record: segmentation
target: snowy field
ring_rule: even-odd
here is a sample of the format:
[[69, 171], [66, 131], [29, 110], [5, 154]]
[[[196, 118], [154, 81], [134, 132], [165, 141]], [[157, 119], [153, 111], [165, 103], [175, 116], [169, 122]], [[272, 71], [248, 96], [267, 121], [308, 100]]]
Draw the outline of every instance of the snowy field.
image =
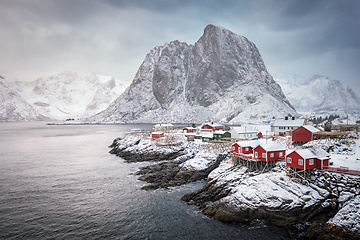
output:
[[343, 167], [347, 167], [352, 170], [356, 170], [360, 171], [360, 139], [356, 140], [355, 139], [356, 144], [353, 148], [354, 150], [354, 154], [352, 155], [332, 154], [331, 156], [331, 160], [329, 161], [333, 162], [332, 168], [333, 167], [338, 167], [336, 168]]

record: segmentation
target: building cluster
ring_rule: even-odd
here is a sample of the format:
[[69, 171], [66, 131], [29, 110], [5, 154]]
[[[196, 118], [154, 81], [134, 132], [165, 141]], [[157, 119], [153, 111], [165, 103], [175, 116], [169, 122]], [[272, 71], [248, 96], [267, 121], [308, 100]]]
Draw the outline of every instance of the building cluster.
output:
[[[282, 144], [271, 141], [259, 140], [264, 137], [267, 139], [273, 136], [291, 136], [293, 142], [297, 144], [302, 144], [324, 137], [345, 135], [348, 133], [340, 132], [326, 132], [318, 129], [311, 125], [306, 125], [306, 120], [293, 117], [286, 117], [283, 119], [278, 119], [271, 125], [271, 129], [265, 133], [258, 130], [253, 126], [249, 126], [229, 127], [219, 123], [213, 122], [208, 122], [203, 124], [199, 127], [185, 127], [181, 129], [189, 141], [193, 141], [200, 138], [203, 142], [218, 141], [237, 141], [232, 144], [230, 152], [236, 161], [245, 163], [253, 167], [257, 164], [268, 166], [269, 163], [274, 163], [277, 161], [285, 161], [287, 166], [295, 170], [299, 170], [305, 172], [312, 169], [329, 169], [330, 155], [320, 148], [315, 147], [306, 149], [294, 150], [287, 154], [287, 150]], [[152, 138], [159, 138], [165, 136], [161, 130], [172, 128], [172, 125], [162, 124], [155, 127], [156, 131], [152, 133]]]

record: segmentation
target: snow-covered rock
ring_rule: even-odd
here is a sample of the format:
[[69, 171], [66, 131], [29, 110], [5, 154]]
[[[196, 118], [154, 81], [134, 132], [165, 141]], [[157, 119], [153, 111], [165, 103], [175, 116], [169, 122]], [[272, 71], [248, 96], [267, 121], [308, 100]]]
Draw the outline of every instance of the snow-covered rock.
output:
[[231, 123], [258, 122], [275, 117], [281, 117], [290, 113], [295, 115], [295, 110], [288, 101], [279, 86], [268, 72], [256, 46], [246, 38], [221, 27], [209, 25], [205, 28], [204, 33], [193, 46], [183, 42], [175, 41], [154, 48], [147, 54], [134, 79], [129, 88], [104, 111], [88, 120], [98, 122], [201, 122], [208, 119], [216, 119]]
[[296, 110], [300, 112], [334, 113], [339, 114], [339, 112], [350, 114], [351, 113], [359, 113], [360, 109], [360, 99], [353, 91], [350, 87], [344, 87], [340, 81], [336, 80], [330, 80], [327, 76], [315, 75], [307, 79], [301, 77], [296, 75], [282, 73], [280, 74], [274, 75], [274, 79], [279, 83], [284, 93]]

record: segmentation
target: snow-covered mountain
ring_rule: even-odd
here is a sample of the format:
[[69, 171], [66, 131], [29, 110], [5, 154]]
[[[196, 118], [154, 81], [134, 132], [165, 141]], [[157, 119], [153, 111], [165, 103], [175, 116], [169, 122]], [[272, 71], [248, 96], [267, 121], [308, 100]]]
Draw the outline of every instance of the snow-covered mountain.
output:
[[9, 80], [7, 77], [0, 75], [0, 121], [24, 121], [43, 120], [46, 118], [38, 113], [18, 92], [14, 87], [16, 87], [15, 81]]
[[231, 123], [254, 122], [295, 113], [294, 109], [286, 98], [279, 86], [268, 72], [256, 46], [246, 38], [221, 27], [209, 25], [205, 28], [204, 33], [193, 46], [183, 42], [173, 41], [168, 44], [156, 47], [147, 54], [129, 88], [104, 111], [88, 120], [98, 122], [199, 122], [209, 119], [215, 119]]
[[283, 91], [286, 96], [297, 111], [304, 112], [331, 113], [335, 112], [352, 113], [360, 113], [360, 99], [349, 86], [345, 88], [341, 82], [337, 80], [331, 80], [325, 76], [315, 75], [307, 79], [291, 74], [282, 73], [274, 76], [274, 79], [280, 84]]
[[[44, 116], [49, 119], [62, 120], [69, 118], [85, 118], [95, 114], [103, 110], [125, 90], [126, 86], [124, 83], [109, 76], [93, 73], [86, 76], [80, 76], [73, 72], [62, 72], [54, 75], [41, 77], [32, 82], [26, 82], [18, 81], [5, 74], [1, 75], [6, 85], [11, 92], [13, 97], [31, 106], [31, 110], [23, 109], [20, 112], [25, 115], [27, 111], [31, 115], [37, 115]], [[38, 120], [38, 118], [21, 118], [16, 115], [9, 117], [9, 111], [1, 110], [0, 114], [8, 117], [2, 117], [3, 122], [7, 119], [14, 121], [31, 120]], [[3, 101], [6, 102], [5, 98]]]

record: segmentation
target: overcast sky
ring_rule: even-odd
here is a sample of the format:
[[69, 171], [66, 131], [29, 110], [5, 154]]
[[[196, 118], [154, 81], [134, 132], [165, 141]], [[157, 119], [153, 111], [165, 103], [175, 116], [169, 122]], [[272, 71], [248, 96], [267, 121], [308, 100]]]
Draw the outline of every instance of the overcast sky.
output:
[[294, 74], [307, 78], [315, 74], [325, 75], [341, 81], [352, 88], [360, 97], [360, 1], [356, 0], [200, 0], [130, 0], [126, 1], [108, 0], [0, 0], [0, 72], [5, 72], [20, 80], [31, 81], [39, 77], [67, 70], [84, 75], [94, 72], [103, 73], [130, 83], [147, 53], [153, 48], [176, 39], [193, 45], [200, 37], [206, 25], [213, 24], [221, 26], [246, 37], [256, 44], [264, 60], [269, 72], [273, 75], [282, 72]]

